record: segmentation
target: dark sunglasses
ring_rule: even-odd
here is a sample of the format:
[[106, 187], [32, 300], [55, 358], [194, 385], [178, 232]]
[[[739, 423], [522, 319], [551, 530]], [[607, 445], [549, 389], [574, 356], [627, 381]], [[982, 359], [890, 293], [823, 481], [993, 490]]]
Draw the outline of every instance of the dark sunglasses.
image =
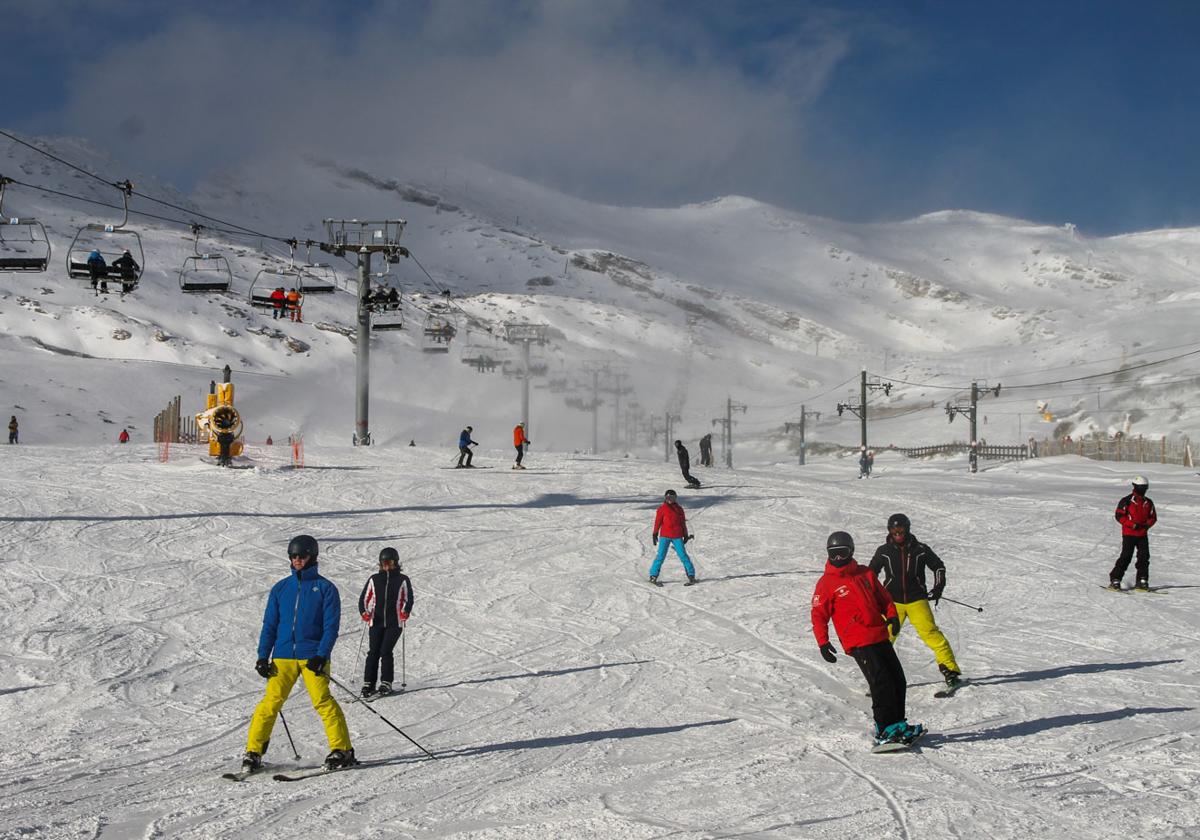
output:
[[291, 559], [306, 559], [311, 556], [307, 554], [290, 554], [289, 557]]

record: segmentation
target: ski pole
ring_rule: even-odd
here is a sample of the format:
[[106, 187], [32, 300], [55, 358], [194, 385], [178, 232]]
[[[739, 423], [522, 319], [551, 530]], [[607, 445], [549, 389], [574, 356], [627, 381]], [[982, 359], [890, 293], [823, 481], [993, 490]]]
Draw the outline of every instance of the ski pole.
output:
[[281, 709], [279, 713], [279, 718], [283, 725], [296, 760], [300, 759], [299, 753], [297, 751], [285, 718]]
[[362, 704], [366, 708], [386, 723], [387, 725], [400, 734], [431, 758], [436, 759], [437, 757], [395, 725], [363, 699], [354, 693], [338, 680], [330, 674], [329, 679], [340, 688], [352, 697], [353, 700]]
[[364, 622], [362, 631], [360, 633], [360, 640], [357, 651], [355, 660], [357, 665], [359, 657], [361, 656], [361, 649], [367, 626], [367, 622]]
[[401, 687], [402, 689], [406, 688], [406, 646], [405, 642], [406, 632], [406, 622], [401, 622], [401, 634], [402, 656], [402, 676]]
[[941, 599], [949, 602], [973, 609], [979, 612], [983, 612], [983, 607], [968, 604], [942, 595]]

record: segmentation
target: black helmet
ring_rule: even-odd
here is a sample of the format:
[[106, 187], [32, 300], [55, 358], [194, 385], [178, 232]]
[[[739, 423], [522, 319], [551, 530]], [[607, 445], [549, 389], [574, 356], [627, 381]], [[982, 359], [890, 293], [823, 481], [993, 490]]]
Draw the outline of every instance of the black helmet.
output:
[[664, 496], [665, 499], [672, 499], [677, 497], [677, 492], [673, 489], [666, 489]]
[[911, 523], [908, 517], [902, 513], [895, 513], [890, 516], [887, 522], [887, 528], [890, 530], [896, 527], [902, 527], [907, 530], [911, 528]]
[[682, 447], [682, 441], [680, 440], [676, 440], [673, 444], [677, 447]]
[[289, 543], [288, 548], [288, 554], [289, 558], [297, 556], [307, 556], [314, 560], [318, 558], [319, 548], [317, 540], [311, 536], [306, 534], [294, 537]]
[[392, 547], [385, 547], [380, 551], [378, 559], [381, 566], [384, 562], [391, 561], [399, 565], [400, 560], [399, 555], [396, 549]]
[[852, 559], [854, 552], [854, 540], [848, 532], [838, 531], [830, 534], [827, 543], [827, 552], [829, 561], [836, 566], [843, 566]]

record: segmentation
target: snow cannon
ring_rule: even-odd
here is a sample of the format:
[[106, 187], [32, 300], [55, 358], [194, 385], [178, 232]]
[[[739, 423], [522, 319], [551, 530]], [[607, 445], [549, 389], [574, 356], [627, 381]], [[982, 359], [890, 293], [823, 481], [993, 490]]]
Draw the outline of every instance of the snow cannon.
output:
[[220, 442], [218, 436], [224, 433], [232, 434], [234, 438], [229, 447], [229, 456], [239, 456], [245, 447], [242, 438], [243, 424], [239, 413], [233, 405], [234, 387], [232, 382], [228, 380], [230, 368], [226, 367], [226, 381], [221, 383], [210, 382], [210, 392], [207, 396], [206, 410], [197, 414], [195, 418], [198, 431], [207, 439], [210, 456], [216, 457], [220, 456]]

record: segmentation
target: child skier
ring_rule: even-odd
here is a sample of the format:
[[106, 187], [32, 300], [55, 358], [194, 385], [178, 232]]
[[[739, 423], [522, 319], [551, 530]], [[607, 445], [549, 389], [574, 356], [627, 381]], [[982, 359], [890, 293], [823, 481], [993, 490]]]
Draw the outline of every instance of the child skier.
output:
[[677, 501], [677, 493], [672, 489], [668, 489], [665, 494], [663, 504], [657, 509], [652, 535], [652, 544], [657, 546], [657, 553], [649, 572], [649, 582], [659, 587], [658, 577], [669, 546], [673, 546], [684, 567], [687, 578], [686, 587], [697, 583], [695, 569], [686, 551], [685, 544], [692, 538], [688, 531], [685, 512]]
[[1120, 554], [1110, 574], [1110, 589], [1121, 590], [1121, 582], [1136, 549], [1137, 554], [1135, 590], [1148, 591], [1149, 559], [1148, 531], [1157, 521], [1156, 509], [1152, 501], [1145, 495], [1148, 489], [1148, 480], [1139, 474], [1132, 479], [1132, 492], [1118, 502], [1115, 512], [1115, 519], [1122, 525], [1122, 546]]
[[[370, 643], [366, 659], [361, 693], [364, 698], [391, 694], [394, 677], [393, 651], [405, 628], [414, 600], [410, 579], [402, 573], [397, 549], [386, 546], [379, 554], [379, 572], [369, 577], [360, 595], [358, 608], [364, 622], [368, 622]], [[376, 688], [376, 681], [379, 676], [383, 677]]]
[[905, 720], [906, 678], [888, 634], [899, 631], [897, 612], [891, 598], [870, 569], [860, 565], [853, 559], [854, 543], [849, 533], [839, 531], [831, 534], [827, 541], [827, 564], [813, 594], [811, 616], [813, 631], [822, 657], [829, 663], [837, 662], [836, 650], [829, 641], [828, 624], [831, 619], [844, 650], [855, 659], [868, 683], [872, 697], [875, 745], [909, 745], [925, 732], [921, 724], [911, 725]]

